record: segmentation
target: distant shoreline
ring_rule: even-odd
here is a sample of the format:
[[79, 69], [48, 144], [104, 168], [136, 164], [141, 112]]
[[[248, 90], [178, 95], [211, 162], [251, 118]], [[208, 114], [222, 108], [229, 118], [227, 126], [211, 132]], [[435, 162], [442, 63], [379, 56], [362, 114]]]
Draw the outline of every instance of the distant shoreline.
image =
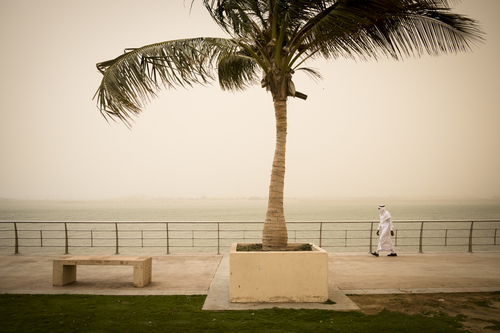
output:
[[[372, 203], [383, 204], [396, 203], [401, 204], [405, 203], [446, 204], [500, 204], [500, 198], [466, 198], [416, 197], [412, 198], [408, 197], [403, 198], [397, 197], [362, 197], [356, 198], [334, 197], [285, 197], [285, 202], [317, 203], [346, 204], [363, 204]], [[268, 198], [264, 197], [238, 197], [234, 198], [200, 197], [196, 198], [182, 197], [177, 198], [161, 197], [136, 196], [118, 198], [77, 200], [78, 199], [30, 199], [8, 198], [0, 198], [0, 203], [158, 203], [205, 202], [267, 202]]]

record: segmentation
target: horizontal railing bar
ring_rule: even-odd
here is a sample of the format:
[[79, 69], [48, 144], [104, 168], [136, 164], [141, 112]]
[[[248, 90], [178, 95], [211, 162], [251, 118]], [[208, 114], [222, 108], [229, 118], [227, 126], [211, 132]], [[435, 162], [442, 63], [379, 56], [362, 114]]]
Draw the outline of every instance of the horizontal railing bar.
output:
[[[190, 223], [201, 224], [212, 224], [216, 223], [229, 224], [262, 224], [265, 222], [257, 221], [145, 221], [141, 220], [135, 221], [68, 221], [65, 220], [51, 221], [44, 220], [44, 221], [9, 220], [0, 220], [0, 223], [35, 223], [33, 224], [42, 223], [68, 223], [75, 224], [79, 223], [102, 224], [113, 224], [117, 223], [122, 224], [134, 224], [138, 223], [153, 224], [166, 224], [164, 223], [173, 224], [186, 224]], [[429, 223], [444, 223], [442, 222], [451, 223], [465, 223], [475, 222], [479, 223], [484, 222], [500, 222], [500, 219], [482, 219], [478, 220], [474, 219], [461, 219], [457, 220], [393, 220], [393, 223], [422, 223], [420, 222]], [[365, 223], [380, 222], [377, 220], [347, 220], [340, 221], [332, 220], [324, 221], [287, 221], [287, 223], [294, 224], [304, 223], [308, 224], [331, 223], [339, 224], [350, 223]]]

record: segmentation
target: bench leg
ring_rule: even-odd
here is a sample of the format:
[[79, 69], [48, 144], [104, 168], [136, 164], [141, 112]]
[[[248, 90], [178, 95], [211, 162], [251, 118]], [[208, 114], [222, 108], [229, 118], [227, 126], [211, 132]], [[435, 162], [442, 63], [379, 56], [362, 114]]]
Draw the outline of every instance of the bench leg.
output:
[[145, 261], [134, 265], [133, 278], [133, 283], [134, 287], [144, 287], [148, 285], [151, 281], [152, 269], [152, 258], [147, 258], [149, 259]]
[[76, 281], [76, 265], [64, 265], [55, 261], [54, 260], [53, 267], [53, 285], [56, 286], [62, 286], [70, 283]]

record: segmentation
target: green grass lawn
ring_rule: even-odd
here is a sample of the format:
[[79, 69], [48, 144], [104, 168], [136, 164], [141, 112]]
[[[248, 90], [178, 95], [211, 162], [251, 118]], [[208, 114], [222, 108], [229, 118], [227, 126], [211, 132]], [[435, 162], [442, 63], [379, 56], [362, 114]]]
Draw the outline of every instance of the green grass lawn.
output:
[[0, 332], [260, 332], [428, 332], [462, 332], [460, 318], [443, 315], [431, 317], [420, 315], [408, 315], [384, 310], [376, 315], [365, 315], [359, 312], [339, 312], [324, 310], [302, 310], [280, 309], [233, 311], [201, 311], [206, 296], [117, 296], [73, 295], [14, 295], [2, 294], [0, 298]]

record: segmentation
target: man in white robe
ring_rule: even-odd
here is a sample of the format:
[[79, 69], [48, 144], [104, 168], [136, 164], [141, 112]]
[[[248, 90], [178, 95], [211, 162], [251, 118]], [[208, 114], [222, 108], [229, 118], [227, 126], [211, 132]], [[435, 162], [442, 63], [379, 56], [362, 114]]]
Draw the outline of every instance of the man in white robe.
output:
[[377, 232], [377, 235], [380, 236], [379, 239], [377, 251], [372, 253], [371, 254], [377, 257], [379, 256], [379, 252], [392, 252], [387, 256], [398, 256], [395, 252], [393, 242], [392, 244], [391, 236], [394, 236], [393, 225], [391, 214], [386, 210], [385, 205], [381, 205], [378, 207], [380, 215], [380, 221]]

